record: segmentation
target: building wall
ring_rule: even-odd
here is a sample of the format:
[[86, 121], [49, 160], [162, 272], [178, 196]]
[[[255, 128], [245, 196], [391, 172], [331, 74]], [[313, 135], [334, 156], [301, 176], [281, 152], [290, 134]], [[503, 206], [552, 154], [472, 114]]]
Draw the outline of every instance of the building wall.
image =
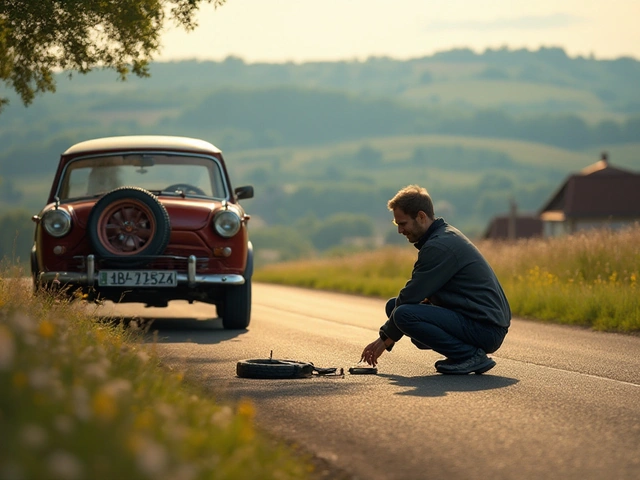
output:
[[618, 219], [592, 219], [586, 218], [584, 219], [571, 219], [560, 222], [555, 222], [547, 221], [543, 222], [543, 235], [545, 238], [550, 237], [556, 237], [581, 231], [587, 231], [592, 229], [603, 228], [618, 230], [632, 225], [636, 223], [640, 222], [640, 218]]

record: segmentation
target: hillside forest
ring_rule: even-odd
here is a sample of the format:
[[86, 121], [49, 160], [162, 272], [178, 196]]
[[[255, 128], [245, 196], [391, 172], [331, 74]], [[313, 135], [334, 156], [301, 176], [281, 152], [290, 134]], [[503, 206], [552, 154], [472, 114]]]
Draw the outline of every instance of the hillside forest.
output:
[[232, 56], [223, 61], [187, 61], [151, 64], [151, 78], [131, 78], [121, 83], [113, 71], [94, 71], [84, 75], [59, 73], [56, 93], [39, 96], [26, 108], [12, 92], [0, 89], [12, 101], [0, 117], [0, 257], [27, 259], [34, 227], [30, 219], [43, 206], [60, 153], [78, 141], [110, 135], [153, 134], [181, 135], [205, 139], [222, 149], [234, 186], [253, 184], [257, 195], [242, 204], [252, 216], [250, 232], [261, 262], [291, 259], [337, 249], [363, 248], [407, 241], [396, 233], [385, 203], [399, 188], [415, 182], [426, 187], [434, 198], [436, 213], [474, 238], [481, 237], [493, 216], [506, 213], [512, 200], [521, 212], [537, 212], [568, 175], [596, 162], [606, 150], [613, 165], [639, 171], [640, 161], [640, 62], [630, 57], [611, 60], [568, 56], [561, 48], [542, 48], [536, 51], [501, 48], [478, 53], [461, 48], [407, 61], [375, 56], [364, 61], [271, 64], [249, 63]]

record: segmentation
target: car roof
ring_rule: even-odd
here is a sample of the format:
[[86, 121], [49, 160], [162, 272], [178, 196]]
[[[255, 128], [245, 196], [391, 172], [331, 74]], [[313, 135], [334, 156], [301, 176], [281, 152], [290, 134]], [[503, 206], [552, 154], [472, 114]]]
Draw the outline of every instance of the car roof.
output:
[[196, 150], [211, 153], [220, 153], [219, 149], [210, 143], [199, 139], [177, 136], [147, 135], [135, 135], [133, 136], [118, 136], [93, 139], [77, 143], [66, 150], [62, 155], [69, 155], [99, 150], [120, 150], [137, 149], [162, 150], [166, 149], [173, 150]]

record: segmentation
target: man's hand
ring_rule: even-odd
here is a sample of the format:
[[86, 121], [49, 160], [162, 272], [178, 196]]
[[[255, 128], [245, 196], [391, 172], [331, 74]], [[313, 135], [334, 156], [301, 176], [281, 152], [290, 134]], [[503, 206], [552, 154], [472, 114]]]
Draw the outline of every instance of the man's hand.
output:
[[[374, 367], [377, 365], [377, 361], [378, 359], [386, 349], [388, 345], [387, 346], [382, 339], [378, 338], [373, 342], [366, 346], [361, 355], [361, 360]], [[392, 343], [392, 339], [387, 339], [388, 342]]]

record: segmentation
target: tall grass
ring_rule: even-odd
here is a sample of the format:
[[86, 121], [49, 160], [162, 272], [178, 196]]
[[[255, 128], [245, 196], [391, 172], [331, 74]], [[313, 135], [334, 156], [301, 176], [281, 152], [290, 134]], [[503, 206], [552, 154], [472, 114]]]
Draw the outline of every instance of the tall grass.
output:
[[[640, 294], [638, 284], [640, 276], [640, 225], [622, 231], [596, 230], [558, 238], [525, 240], [514, 242], [495, 242], [483, 241], [476, 244], [492, 266], [501, 282], [509, 300], [514, 315], [548, 321], [589, 326], [598, 330], [636, 332], [640, 331]], [[325, 258], [269, 265], [258, 270], [254, 278], [258, 281], [295, 285], [374, 296], [384, 298], [395, 296], [409, 277], [418, 252], [411, 246], [405, 247], [392, 247], [346, 256]]]
[[501, 244], [481, 243], [480, 247], [500, 278], [515, 313], [521, 316], [572, 324], [587, 325], [595, 329], [627, 332], [640, 331], [640, 292], [638, 286], [640, 274], [640, 225], [620, 231], [613, 231], [604, 229], [585, 232], [566, 237], [543, 240], [530, 240]]
[[237, 405], [217, 404], [195, 386], [188, 383], [181, 371], [169, 371], [161, 366], [152, 343], [143, 343], [140, 331], [97, 321], [81, 302], [70, 302], [65, 295], [44, 294], [34, 297], [29, 286], [8, 271], [0, 280], [0, 479], [74, 480], [153, 479], [181, 480], [214, 479], [296, 479], [309, 477], [310, 469], [290, 451], [261, 436], [254, 426], [254, 407], [250, 401], [241, 401]]

